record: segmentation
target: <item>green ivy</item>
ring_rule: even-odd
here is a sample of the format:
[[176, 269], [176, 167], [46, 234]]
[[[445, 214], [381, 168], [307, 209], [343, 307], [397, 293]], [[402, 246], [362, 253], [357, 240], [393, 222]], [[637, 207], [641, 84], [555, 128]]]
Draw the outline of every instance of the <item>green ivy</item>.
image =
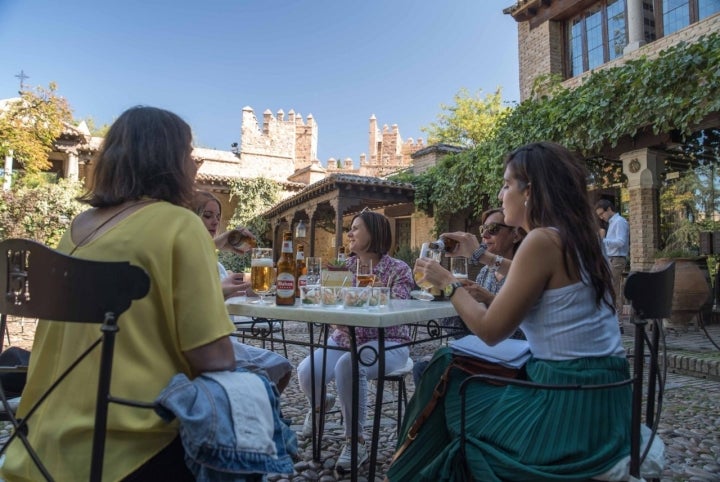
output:
[[469, 209], [477, 216], [489, 205], [497, 205], [496, 197], [502, 178], [504, 156], [513, 149], [530, 142], [545, 140], [557, 142], [582, 154], [588, 161], [595, 185], [604, 186], [622, 181], [622, 174], [615, 163], [599, 154], [604, 146], [615, 147], [622, 138], [635, 136], [642, 128], [656, 133], [675, 131], [688, 137], [697, 124], [709, 114], [720, 110], [720, 34], [714, 33], [692, 43], [682, 42], [662, 52], [654, 60], [644, 57], [629, 61], [621, 66], [592, 72], [579, 87], [570, 89], [560, 86], [557, 76], [547, 76], [537, 80], [535, 92], [544, 92], [515, 106], [510, 114], [499, 120], [495, 135], [481, 142], [471, 150], [445, 157], [440, 163], [417, 176], [403, 174], [403, 181], [413, 183], [416, 189], [415, 202], [418, 209], [443, 220], [457, 211]]
[[[272, 245], [270, 226], [267, 220], [261, 214], [281, 200], [282, 187], [275, 181], [262, 177], [257, 178], [243, 178], [231, 180], [230, 185], [230, 199], [237, 198], [237, 206], [230, 221], [229, 226], [245, 226], [258, 237], [258, 246], [268, 246]], [[226, 268], [236, 272], [241, 271], [246, 267], [250, 266], [248, 255], [242, 256], [231, 253], [221, 253], [220, 261]]]

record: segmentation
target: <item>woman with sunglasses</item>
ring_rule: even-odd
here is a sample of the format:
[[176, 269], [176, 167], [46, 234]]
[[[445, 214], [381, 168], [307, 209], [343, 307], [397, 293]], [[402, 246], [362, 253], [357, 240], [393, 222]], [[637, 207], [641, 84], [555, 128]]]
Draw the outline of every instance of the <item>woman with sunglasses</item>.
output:
[[[481, 216], [482, 225], [480, 229], [481, 236], [489, 252], [496, 253], [508, 260], [512, 259], [526, 233], [522, 228], [517, 228], [504, 224], [504, 217], [503, 210], [499, 208], [486, 210]], [[461, 280], [463, 287], [473, 298], [488, 305], [492, 302], [496, 294], [502, 287], [506, 279], [505, 275], [501, 274], [492, 266], [484, 265], [479, 272], [474, 283], [466, 280]], [[452, 332], [453, 338], [458, 339], [471, 333], [459, 316], [443, 319], [441, 324]], [[413, 375], [415, 386], [419, 384], [420, 378], [429, 364], [430, 356], [414, 364], [413, 369]], [[511, 337], [515, 339], [526, 339], [519, 328]]]
[[[499, 194], [507, 224], [524, 228], [528, 232], [514, 258], [503, 287], [490, 305], [477, 301], [463, 289], [450, 290], [450, 301], [470, 329], [488, 345], [497, 345], [521, 327], [527, 338], [532, 355], [525, 365], [526, 378], [540, 384], [583, 385], [628, 381], [629, 368], [618, 327], [611, 276], [597, 233], [597, 225], [587, 191], [588, 173], [583, 163], [565, 147], [547, 142], [525, 145], [506, 156], [503, 186]], [[390, 480], [464, 480], [467, 472], [476, 480], [583, 480], [596, 478], [627, 458], [630, 449], [631, 389], [628, 385], [605, 390], [539, 390], [509, 385], [471, 384], [466, 391], [466, 452], [459, 453], [460, 411], [459, 384], [468, 376], [458, 370], [450, 370], [441, 411], [436, 408], [404, 452], [398, 455], [387, 475]], [[406, 414], [418, 413], [430, 398], [424, 382], [437, 380], [451, 361], [451, 353], [439, 350], [431, 362]], [[414, 268], [440, 290], [455, 283], [452, 274], [435, 261], [419, 258]], [[460, 255], [482, 257], [486, 249], [468, 237], [449, 235], [459, 241], [455, 251]], [[399, 446], [403, 444], [412, 421], [405, 418]]]

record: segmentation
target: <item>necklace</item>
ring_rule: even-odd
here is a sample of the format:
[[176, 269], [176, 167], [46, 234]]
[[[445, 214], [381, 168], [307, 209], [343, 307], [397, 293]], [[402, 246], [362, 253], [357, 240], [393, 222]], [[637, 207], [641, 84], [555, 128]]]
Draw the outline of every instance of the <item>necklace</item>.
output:
[[133, 202], [119, 210], [104, 221], [95, 228], [88, 234], [78, 242], [69, 254], [69, 255], [73, 255], [78, 248], [81, 247], [93, 237], [97, 232], [111, 221], [116, 218], [121, 214], [125, 212], [134, 207], [140, 206], [146, 204], [152, 203], [157, 201], [154, 199], [148, 199], [144, 200]]

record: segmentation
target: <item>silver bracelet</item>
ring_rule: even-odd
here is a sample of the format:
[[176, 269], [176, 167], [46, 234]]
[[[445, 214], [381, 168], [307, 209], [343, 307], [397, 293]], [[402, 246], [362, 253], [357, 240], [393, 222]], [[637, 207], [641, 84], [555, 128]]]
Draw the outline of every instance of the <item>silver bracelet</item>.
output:
[[502, 263], [504, 259], [502, 256], [498, 255], [496, 255], [494, 263], [492, 267], [489, 268], [493, 271], [497, 271], [502, 265]]
[[472, 254], [470, 260], [471, 264], [475, 266], [479, 265], [480, 263], [481, 265], [480, 260], [482, 256], [486, 251], [487, 249], [487, 245], [483, 243], [479, 245], [479, 246]]

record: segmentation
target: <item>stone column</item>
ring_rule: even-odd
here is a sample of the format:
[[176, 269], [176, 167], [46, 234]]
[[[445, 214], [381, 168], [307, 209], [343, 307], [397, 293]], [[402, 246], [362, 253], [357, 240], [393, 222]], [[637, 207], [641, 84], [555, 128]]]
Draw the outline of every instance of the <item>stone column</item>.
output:
[[71, 153], [67, 153], [68, 157], [67, 162], [65, 166], [65, 178], [76, 182], [79, 178], [79, 162], [77, 154]]
[[646, 43], [644, 32], [644, 19], [643, 0], [627, 0], [627, 15], [628, 37], [628, 43], [623, 50], [623, 54], [627, 54], [637, 49]]
[[654, 254], [658, 249], [660, 238], [659, 221], [659, 198], [660, 174], [663, 169], [663, 162], [664, 154], [660, 151], [644, 148], [623, 153], [620, 157], [623, 164], [623, 170], [628, 179], [627, 187], [629, 192], [630, 205], [629, 214], [631, 271], [647, 271], [654, 265]]

